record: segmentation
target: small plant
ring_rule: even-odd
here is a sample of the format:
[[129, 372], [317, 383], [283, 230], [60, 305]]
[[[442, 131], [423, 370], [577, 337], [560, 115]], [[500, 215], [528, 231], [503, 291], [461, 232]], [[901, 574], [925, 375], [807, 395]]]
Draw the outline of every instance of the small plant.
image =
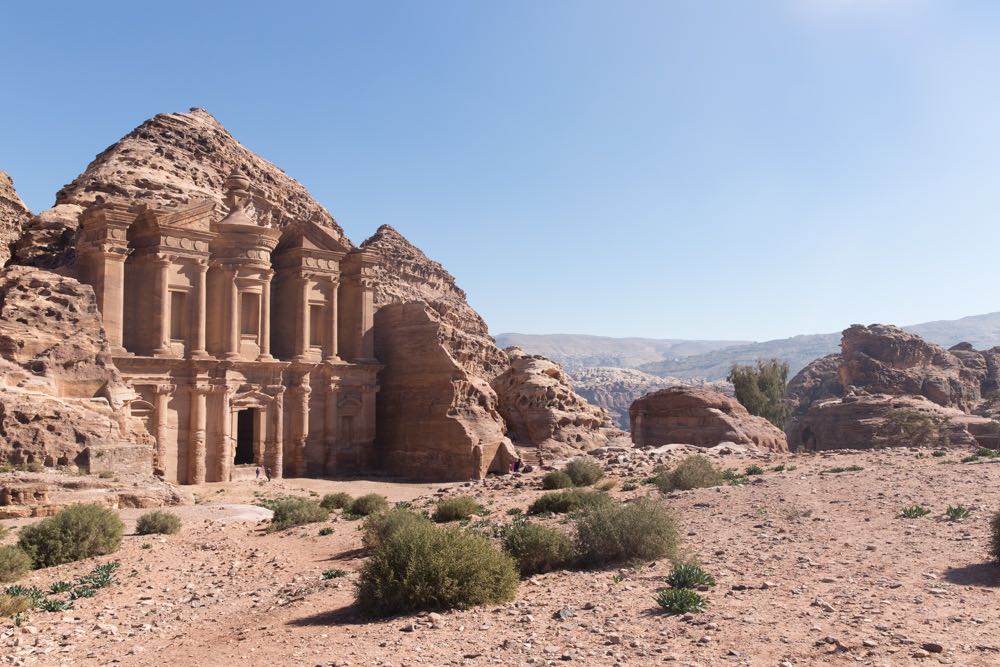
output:
[[65, 600], [54, 598], [45, 598], [39, 602], [38, 608], [46, 612], [60, 612], [69, 610], [73, 608], [72, 602]]
[[920, 505], [913, 505], [902, 508], [901, 515], [903, 518], [912, 519], [920, 518], [930, 513], [930, 510]]
[[981, 458], [977, 455], [973, 454], [964, 457], [959, 461], [962, 463], [969, 463], [978, 461]]
[[152, 544], [147, 542], [140, 544], [141, 549], [147, 550], [152, 548]]
[[114, 477], [114, 473], [112, 471], [106, 470], [105, 471], [101, 471], [97, 476], [101, 479], [111, 479]]
[[748, 478], [745, 474], [733, 469], [727, 469], [722, 471], [721, 476], [723, 480], [734, 486], [737, 486], [748, 482]]
[[961, 505], [953, 506], [949, 505], [947, 508], [945, 513], [948, 520], [954, 522], [959, 522], [969, 517], [971, 513], [967, 507]]
[[24, 527], [20, 532], [18, 545], [31, 557], [35, 568], [47, 567], [95, 556], [108, 554], [117, 550], [121, 543], [124, 527], [118, 516], [111, 509], [91, 504], [81, 504], [71, 506], [36, 524]]
[[302, 498], [287, 498], [276, 501], [273, 505], [273, 516], [270, 524], [267, 528], [268, 532], [282, 531], [296, 526], [325, 521], [330, 513], [316, 501]]
[[607, 492], [615, 488], [617, 484], [617, 480], [613, 479], [605, 479], [595, 484], [593, 488], [599, 491]]
[[362, 539], [364, 547], [370, 550], [377, 548], [393, 534], [406, 527], [417, 524], [426, 524], [431, 523], [427, 517], [409, 510], [401, 509], [394, 509], [389, 511], [369, 516], [365, 521], [363, 528], [364, 533]]
[[33, 607], [37, 605], [45, 596], [45, 592], [37, 587], [33, 586], [14, 585], [4, 588], [2, 594], [18, 597], [23, 597], [29, 599]]
[[559, 489], [570, 488], [574, 486], [573, 482], [569, 475], [562, 471], [552, 471], [543, 476], [542, 481], [542, 488], [545, 490], [555, 490]]
[[328, 510], [341, 509], [347, 508], [354, 501], [351, 495], [345, 492], [338, 492], [324, 495], [320, 503], [321, 507]]
[[84, 598], [89, 598], [96, 595], [96, 590], [92, 588], [83, 586], [72, 589], [68, 599], [73, 600]]
[[136, 528], [136, 534], [140, 535], [161, 534], [176, 534], [181, 528], [181, 518], [175, 514], [163, 511], [152, 511], [144, 514], [139, 517]]
[[323, 572], [321, 576], [323, 580], [330, 580], [330, 579], [346, 577], [348, 574], [348, 572], [342, 569], [328, 569]]
[[637, 484], [628, 482], [621, 487], [621, 490], [626, 492], [635, 490], [639, 488]]
[[786, 467], [785, 464], [780, 464], [771, 468], [772, 472], [781, 472], [785, 471]]
[[438, 527], [430, 523], [416, 523], [397, 531], [375, 549], [360, 572], [356, 595], [357, 606], [365, 615], [381, 617], [395, 614], [468, 608], [479, 605], [502, 603], [513, 599], [518, 583], [517, 567], [513, 559], [498, 550], [488, 538], [457, 528]]
[[73, 588], [73, 584], [69, 582], [60, 580], [52, 583], [49, 588], [49, 594], [56, 595], [68, 592]]
[[722, 484], [724, 478], [708, 458], [700, 455], [693, 455], [687, 457], [678, 463], [672, 470], [662, 469], [654, 476], [653, 482], [661, 492], [666, 493], [673, 491], [718, 486]]
[[352, 501], [348, 509], [351, 514], [361, 516], [367, 516], [386, 511], [389, 506], [386, 497], [381, 495], [372, 493], [361, 496]]
[[745, 468], [745, 475], [749, 476], [760, 475], [764, 474], [764, 469], [760, 466], [756, 464], [752, 464]]
[[503, 531], [503, 546], [505, 551], [517, 561], [522, 576], [529, 576], [567, 567], [574, 560], [574, 548], [571, 538], [561, 531], [550, 527], [521, 520], [505, 527]]
[[601, 565], [613, 563], [635, 561], [647, 561], [665, 557], [674, 560], [677, 554], [679, 540], [673, 515], [663, 503], [647, 499], [642, 499], [626, 505], [606, 504], [589, 507], [582, 511], [576, 523], [576, 546], [581, 562], [588, 565]]
[[989, 448], [983, 447], [979, 447], [974, 454], [982, 458], [995, 458], [1000, 457], [1000, 450], [994, 450]]
[[0, 547], [0, 583], [4, 583], [16, 581], [29, 571], [32, 567], [32, 559], [24, 550], [15, 545], [7, 545]]
[[527, 513], [531, 515], [548, 514], [548, 513], [563, 514], [580, 510], [587, 507], [612, 505], [610, 497], [601, 492], [589, 490], [575, 489], [562, 490], [544, 494], [536, 499], [529, 507]]
[[934, 457], [942, 457], [946, 456], [946, 452], [942, 450], [935, 450], [931, 452], [931, 456]]
[[568, 462], [564, 469], [565, 472], [576, 486], [589, 486], [603, 478], [604, 472], [601, 464], [592, 458], [588, 457], [577, 457]]
[[675, 565], [664, 581], [673, 588], [678, 589], [684, 588], [689, 589], [693, 589], [703, 586], [715, 586], [716, 583], [714, 577], [706, 572], [698, 565], [693, 563]]
[[118, 582], [114, 579], [114, 575], [120, 566], [119, 561], [112, 561], [95, 567], [90, 574], [79, 577], [76, 581], [75, 585], [79, 587], [89, 588], [95, 590], [107, 587]]
[[332, 534], [334, 532], [332, 527], [326, 526], [328, 527], [324, 527], [319, 530], [319, 536], [328, 536]]
[[658, 593], [655, 599], [658, 604], [667, 614], [678, 615], [702, 612], [707, 604], [705, 598], [693, 590], [682, 588], [671, 588], [662, 590]]
[[440, 500], [438, 503], [433, 516], [433, 520], [438, 523], [445, 523], [457, 520], [462, 520], [467, 519], [474, 514], [481, 512], [484, 508], [474, 498], [467, 496], [460, 496]]
[[864, 468], [858, 465], [852, 465], [845, 467], [834, 467], [830, 468], [820, 471], [820, 474], [838, 474], [848, 472], [853, 472], [862, 471]]

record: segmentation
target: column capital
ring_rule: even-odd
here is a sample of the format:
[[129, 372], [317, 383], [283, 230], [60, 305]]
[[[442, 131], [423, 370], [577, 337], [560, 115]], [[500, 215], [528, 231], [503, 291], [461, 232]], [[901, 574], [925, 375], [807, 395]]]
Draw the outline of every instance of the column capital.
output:
[[176, 385], [170, 384], [157, 384], [152, 386], [152, 391], [154, 395], [160, 395], [173, 393], [176, 388]]

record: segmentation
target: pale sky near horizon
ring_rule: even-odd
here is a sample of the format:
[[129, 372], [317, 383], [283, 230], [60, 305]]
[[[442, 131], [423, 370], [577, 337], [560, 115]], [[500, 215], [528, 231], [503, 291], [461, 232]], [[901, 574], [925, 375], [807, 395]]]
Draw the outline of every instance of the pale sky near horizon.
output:
[[99, 152], [154, 114], [204, 106], [246, 145], [304, 184], [358, 243], [387, 222], [453, 273], [493, 332], [568, 333], [665, 338], [765, 339], [837, 331], [854, 322], [908, 324], [1000, 310], [1000, 224], [1000, 2], [909, 0], [609, 1], [216, 3], [179, 1], [166, 4], [10, 1], [0, 6], [5, 31], [0, 46], [0, 163], [32, 210], [41, 211]]

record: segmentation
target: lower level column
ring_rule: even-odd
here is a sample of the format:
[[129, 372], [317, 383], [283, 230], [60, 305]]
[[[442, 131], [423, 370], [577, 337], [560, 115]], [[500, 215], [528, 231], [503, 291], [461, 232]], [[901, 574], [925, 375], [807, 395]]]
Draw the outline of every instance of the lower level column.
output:
[[203, 484], [206, 480], [206, 390], [202, 387], [191, 387], [190, 415], [189, 430], [190, 435], [189, 452], [189, 484]]

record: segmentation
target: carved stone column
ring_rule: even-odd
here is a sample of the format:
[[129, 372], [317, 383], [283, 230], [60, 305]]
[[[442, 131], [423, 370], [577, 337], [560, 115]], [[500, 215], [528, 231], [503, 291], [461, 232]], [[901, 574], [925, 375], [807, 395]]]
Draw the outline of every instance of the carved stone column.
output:
[[308, 378], [303, 378], [302, 383], [296, 390], [296, 399], [292, 426], [289, 468], [293, 476], [300, 477], [305, 475], [306, 469], [305, 450], [309, 432], [309, 401], [311, 390], [308, 384]]
[[111, 353], [115, 355], [128, 354], [123, 345], [124, 303], [124, 261], [128, 250], [110, 245], [98, 256], [103, 265], [103, 278], [102, 289], [97, 292], [98, 306], [102, 314], [103, 323], [106, 333]]
[[339, 393], [338, 388], [334, 383], [338, 381], [334, 379], [326, 389], [324, 417], [324, 445], [326, 450], [325, 455], [325, 473], [329, 475], [336, 473], [337, 465], [338, 433], [338, 407]]
[[156, 270], [155, 281], [155, 287], [159, 300], [160, 305], [155, 328], [157, 338], [153, 356], [165, 356], [170, 355], [172, 351], [170, 343], [170, 329], [171, 307], [169, 289], [169, 268], [171, 264], [170, 258], [158, 254], [152, 262]]
[[228, 341], [224, 358], [229, 359], [238, 359], [240, 355], [240, 331], [239, 310], [239, 288], [237, 282], [237, 270], [233, 269], [229, 271], [231, 282], [227, 283], [228, 292], [229, 322]]
[[296, 341], [295, 350], [295, 359], [299, 361], [303, 361], [307, 360], [310, 349], [310, 314], [309, 301], [310, 281], [307, 276], [303, 276], [299, 279], [300, 283], [299, 308], [299, 326], [298, 331], [299, 335]]
[[203, 484], [206, 480], [206, 423], [207, 419], [206, 404], [206, 387], [192, 386], [190, 390], [189, 453], [188, 464], [189, 476], [188, 483], [193, 484]]
[[361, 302], [361, 338], [360, 357], [366, 361], [375, 361], [374, 348], [374, 280], [369, 277], [362, 277], [359, 281], [361, 292], [360, 296]]
[[192, 338], [191, 343], [188, 347], [190, 357], [197, 358], [207, 357], [206, 344], [207, 303], [206, 292], [206, 275], [208, 267], [207, 261], [199, 261], [196, 266], [194, 293], [195, 297], [194, 312], [194, 321], [192, 329]]
[[266, 468], [270, 469], [272, 478], [283, 478], [284, 423], [283, 418], [284, 407], [283, 396], [286, 388], [280, 384], [268, 388], [274, 396], [274, 400], [271, 405], [272, 419], [268, 420], [272, 424], [269, 432], [271, 436], [266, 445], [264, 455], [264, 464]]
[[225, 482], [230, 480], [231, 466], [234, 456], [232, 446], [231, 428], [232, 422], [231, 401], [230, 403], [231, 392], [229, 386], [220, 386], [212, 389], [217, 401], [217, 444], [218, 458], [216, 462], [215, 470], [219, 481]]
[[261, 319], [259, 328], [260, 334], [259, 346], [260, 348], [259, 361], [270, 361], [274, 359], [270, 353], [270, 308], [271, 292], [270, 285], [273, 275], [273, 271], [269, 271], [265, 273], [265, 279], [262, 285], [261, 306]]
[[155, 430], [156, 446], [154, 453], [154, 474], [166, 477], [167, 473], [166, 467], [167, 449], [167, 414], [169, 398], [174, 389], [173, 385], [168, 384], [154, 385]]
[[341, 361], [338, 351], [338, 295], [339, 281], [337, 277], [331, 277], [327, 280], [330, 291], [330, 300], [328, 306], [327, 337], [327, 348], [324, 360], [329, 363], [337, 363]]

